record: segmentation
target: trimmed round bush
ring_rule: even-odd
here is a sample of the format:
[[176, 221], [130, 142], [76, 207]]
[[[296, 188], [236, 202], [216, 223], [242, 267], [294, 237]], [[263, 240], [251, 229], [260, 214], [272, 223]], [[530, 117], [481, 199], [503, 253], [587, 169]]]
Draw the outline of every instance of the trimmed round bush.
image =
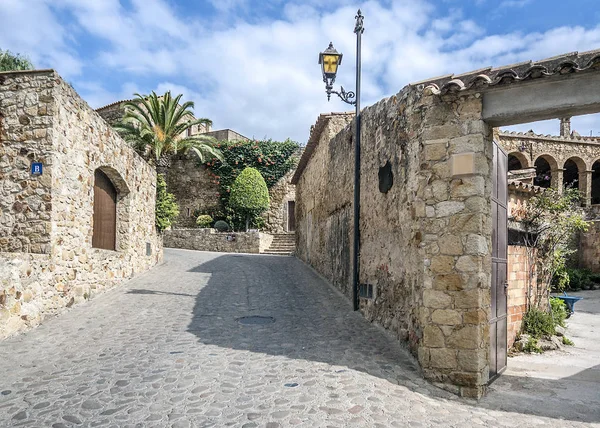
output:
[[266, 182], [258, 170], [248, 167], [243, 170], [233, 183], [229, 200], [230, 207], [237, 213], [246, 218], [246, 230], [248, 230], [250, 219], [261, 214], [269, 208], [270, 204], [270, 200]]
[[228, 223], [222, 220], [218, 220], [216, 223], [215, 221], [214, 228], [218, 230], [216, 231], [223, 232], [228, 232], [230, 229], [230, 227]]
[[196, 225], [201, 228], [208, 228], [212, 225], [213, 221], [213, 219], [210, 215], [202, 214], [204, 215], [199, 215], [196, 220]]

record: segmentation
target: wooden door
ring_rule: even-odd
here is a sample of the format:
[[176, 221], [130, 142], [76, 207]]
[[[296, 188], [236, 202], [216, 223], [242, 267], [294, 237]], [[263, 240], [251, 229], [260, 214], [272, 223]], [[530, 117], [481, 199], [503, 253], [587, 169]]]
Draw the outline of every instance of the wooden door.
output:
[[288, 201], [288, 232], [292, 232], [295, 231], [295, 201]]
[[494, 141], [493, 146], [494, 155], [493, 159], [492, 208], [492, 266], [490, 340], [490, 382], [494, 380], [506, 369], [507, 359], [507, 237], [508, 233], [507, 222], [507, 171], [508, 160], [507, 153]]
[[117, 191], [108, 177], [101, 170], [96, 170], [95, 174], [94, 193], [93, 235], [92, 242], [92, 247], [110, 250], [116, 250], [116, 207]]

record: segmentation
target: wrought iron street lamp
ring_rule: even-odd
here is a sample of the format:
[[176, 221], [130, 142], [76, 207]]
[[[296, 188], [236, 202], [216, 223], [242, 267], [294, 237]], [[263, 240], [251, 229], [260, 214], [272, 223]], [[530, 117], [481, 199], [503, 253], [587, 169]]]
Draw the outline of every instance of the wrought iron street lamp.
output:
[[363, 23], [364, 17], [359, 9], [355, 17], [356, 21], [354, 31], [357, 37], [356, 54], [356, 81], [355, 92], [351, 91], [345, 91], [343, 87], [340, 87], [340, 92], [333, 90], [333, 84], [335, 80], [338, 68], [342, 61], [342, 54], [337, 52], [332, 43], [330, 43], [328, 48], [319, 55], [319, 63], [322, 68], [323, 80], [325, 84], [328, 102], [332, 93], [337, 95], [345, 102], [355, 106], [355, 123], [356, 127], [355, 136], [355, 163], [354, 186], [354, 235], [353, 258], [353, 304], [354, 310], [359, 310], [359, 283], [360, 221], [360, 140], [361, 128], [360, 105], [361, 70], [361, 37], [364, 30]]

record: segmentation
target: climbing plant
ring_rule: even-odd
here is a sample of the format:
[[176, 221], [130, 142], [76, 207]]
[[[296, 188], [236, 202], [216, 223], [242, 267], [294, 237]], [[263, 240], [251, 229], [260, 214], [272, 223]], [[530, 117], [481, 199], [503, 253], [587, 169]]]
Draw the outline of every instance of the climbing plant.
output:
[[[245, 168], [250, 167], [259, 171], [269, 189], [279, 181], [282, 177], [296, 166], [298, 158], [293, 155], [299, 151], [299, 144], [288, 139], [282, 142], [273, 140], [220, 142], [215, 146], [222, 152], [222, 160], [214, 158], [204, 164], [209, 170], [213, 183], [218, 184], [220, 189], [219, 194], [223, 211], [209, 213], [216, 219], [224, 219], [236, 226], [242, 226], [245, 216], [237, 214], [229, 203], [232, 186], [235, 180]], [[260, 219], [256, 218], [250, 220], [255, 226], [260, 227]]]
[[528, 308], [537, 307], [544, 309], [548, 309], [548, 299], [553, 280], [560, 276], [558, 285], [564, 288], [564, 283], [568, 281], [568, 275], [565, 282], [564, 274], [565, 266], [569, 256], [576, 252], [576, 246], [573, 238], [577, 233], [586, 231], [588, 227], [584, 212], [580, 205], [581, 195], [577, 189], [565, 188], [560, 192], [553, 188], [548, 188], [538, 195], [533, 197], [525, 204], [519, 208], [513, 210], [513, 217], [520, 222], [523, 232], [523, 240], [526, 247], [527, 263], [531, 267], [528, 271]]

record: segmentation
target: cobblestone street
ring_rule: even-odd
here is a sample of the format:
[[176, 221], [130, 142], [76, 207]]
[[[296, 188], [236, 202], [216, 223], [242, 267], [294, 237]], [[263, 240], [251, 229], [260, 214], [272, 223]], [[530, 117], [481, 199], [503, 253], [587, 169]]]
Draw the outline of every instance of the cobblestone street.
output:
[[[239, 255], [173, 250], [165, 250], [165, 263], [121, 286], [44, 323], [39, 328], [0, 343], [0, 426], [63, 427], [87, 426], [134, 427], [286, 427], [361, 427], [496, 426], [515, 427], [550, 426], [599, 426], [600, 412], [597, 404], [576, 401], [578, 397], [554, 399], [551, 390], [536, 398], [537, 391], [525, 388], [520, 394], [510, 390], [510, 384], [500, 384], [481, 402], [463, 399], [433, 387], [421, 378], [416, 362], [398, 341], [351, 310], [350, 303], [294, 257]], [[241, 325], [238, 318], [251, 315], [274, 317], [275, 322], [263, 325]]]

